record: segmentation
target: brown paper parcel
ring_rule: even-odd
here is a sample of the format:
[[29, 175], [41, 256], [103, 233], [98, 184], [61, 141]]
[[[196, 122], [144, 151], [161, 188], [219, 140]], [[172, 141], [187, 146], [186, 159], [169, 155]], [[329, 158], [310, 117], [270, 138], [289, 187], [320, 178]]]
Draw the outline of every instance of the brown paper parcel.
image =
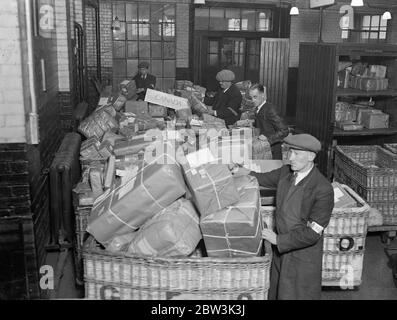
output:
[[153, 218], [149, 220], [137, 231], [135, 236], [129, 246], [128, 253], [141, 255], [162, 256], [188, 256], [194, 251], [202, 237], [199, 225], [199, 217], [192, 203], [185, 199], [181, 198], [163, 210], [156, 214]]
[[260, 205], [259, 186], [257, 181], [254, 177], [248, 176], [241, 176], [243, 177], [234, 178], [240, 194], [240, 201], [236, 204], [227, 208], [202, 218], [200, 224], [208, 256], [215, 257], [256, 256], [260, 254], [262, 241], [261, 233], [262, 227], [262, 221], [259, 213]]
[[207, 163], [195, 168], [190, 168], [188, 164], [183, 165], [187, 183], [193, 196], [193, 200], [202, 216], [205, 216], [222, 209], [239, 201], [240, 197], [228, 166], [223, 164], [213, 164]]
[[121, 235], [136, 230], [140, 227], [149, 219], [185, 194], [186, 188], [179, 164], [161, 165], [154, 162], [146, 166], [139, 171], [136, 176], [123, 185], [117, 187], [99, 198], [94, 205], [89, 220], [87, 231], [93, 235], [96, 240], [104, 244], [117, 235]]

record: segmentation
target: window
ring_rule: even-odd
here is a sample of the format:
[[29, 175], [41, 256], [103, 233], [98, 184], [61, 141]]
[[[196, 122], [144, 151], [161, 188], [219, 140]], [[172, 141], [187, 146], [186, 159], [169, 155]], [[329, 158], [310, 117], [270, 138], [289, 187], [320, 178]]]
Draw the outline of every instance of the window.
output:
[[113, 20], [117, 17], [120, 22], [121, 27], [119, 31], [113, 31], [113, 80], [115, 85], [128, 78], [132, 78], [136, 73], [139, 62], [144, 60], [150, 62], [150, 72], [157, 77], [156, 89], [165, 90], [173, 87], [175, 79], [176, 58], [175, 27], [176, 23], [175, 4], [148, 4], [143, 2], [133, 3], [120, 1], [113, 3]]
[[272, 31], [271, 27], [272, 23], [272, 10], [268, 9], [251, 9], [229, 8], [209, 7], [211, 8], [195, 8], [195, 29], [198, 30], [231, 31], [256, 31], [268, 32]]
[[368, 43], [375, 42], [386, 42], [387, 36], [387, 20], [382, 19], [382, 16], [378, 14], [373, 15], [367, 14], [354, 15], [354, 30], [348, 30], [349, 22], [349, 18], [345, 16], [342, 22], [342, 39], [352, 42]]

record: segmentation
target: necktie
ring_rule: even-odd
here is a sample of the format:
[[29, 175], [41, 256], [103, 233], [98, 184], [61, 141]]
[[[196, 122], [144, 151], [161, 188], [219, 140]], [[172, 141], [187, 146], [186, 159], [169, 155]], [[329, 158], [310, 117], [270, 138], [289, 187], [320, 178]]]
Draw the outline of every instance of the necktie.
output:
[[291, 182], [292, 185], [296, 185], [296, 181], [298, 174], [297, 172], [294, 172], [292, 177]]

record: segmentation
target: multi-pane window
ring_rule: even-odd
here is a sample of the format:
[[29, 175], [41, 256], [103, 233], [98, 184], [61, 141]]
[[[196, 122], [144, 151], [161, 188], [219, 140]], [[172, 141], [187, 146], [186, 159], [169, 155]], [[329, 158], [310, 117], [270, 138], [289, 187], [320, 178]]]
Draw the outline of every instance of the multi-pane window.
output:
[[346, 39], [351, 42], [359, 42], [363, 43], [374, 42], [386, 42], [387, 36], [387, 20], [381, 18], [383, 16], [378, 14], [374, 15], [364, 15], [354, 15], [354, 30], [347, 29], [349, 28], [349, 22], [350, 22], [348, 17], [343, 17], [342, 24], [342, 33], [341, 35], [342, 39]]
[[195, 29], [198, 30], [231, 31], [255, 31], [270, 32], [272, 23], [272, 10], [268, 9], [251, 9], [229, 8], [209, 7], [211, 8], [195, 8]]
[[156, 89], [165, 90], [173, 87], [175, 79], [176, 57], [175, 22], [176, 24], [175, 4], [149, 4], [142, 2], [135, 3], [125, 2], [115, 2], [113, 5], [113, 21], [117, 18], [120, 22], [120, 30], [113, 30], [113, 72], [114, 83], [116, 84], [127, 78], [130, 79], [136, 74], [138, 65], [140, 61], [146, 61], [150, 63], [150, 73], [156, 76], [157, 80]]

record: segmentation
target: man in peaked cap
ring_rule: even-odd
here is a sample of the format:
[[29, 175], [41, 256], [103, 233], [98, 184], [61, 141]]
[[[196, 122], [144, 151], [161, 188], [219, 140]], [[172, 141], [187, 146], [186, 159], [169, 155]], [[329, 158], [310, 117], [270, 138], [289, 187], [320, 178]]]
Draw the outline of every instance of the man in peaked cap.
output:
[[154, 89], [156, 85], [156, 77], [148, 73], [149, 67], [149, 63], [145, 61], [143, 61], [138, 64], [138, 72], [133, 78], [136, 84], [138, 97], [137, 96], [137, 100], [144, 100], [145, 98], [147, 88]]
[[225, 69], [217, 73], [216, 78], [220, 85], [221, 89], [217, 93], [214, 98], [213, 109], [209, 111], [210, 114], [225, 120], [226, 126], [232, 125], [240, 119], [241, 113], [240, 109], [242, 101], [242, 96], [239, 90], [233, 83], [235, 79], [234, 73], [230, 70]]
[[285, 145], [289, 148], [288, 153], [289, 165], [285, 165], [280, 168], [267, 173], [256, 173], [243, 168], [236, 170], [235, 175], [249, 174], [256, 177], [261, 186], [273, 189], [277, 188], [276, 199], [275, 231], [265, 228], [262, 232], [262, 237], [273, 244], [273, 256], [270, 279], [269, 299], [321, 299], [321, 293], [323, 244], [323, 231], [328, 225], [334, 205], [334, 194], [332, 186], [328, 180], [319, 172], [314, 163], [315, 156], [321, 149], [321, 143], [314, 137], [308, 134], [288, 135], [284, 140]]

